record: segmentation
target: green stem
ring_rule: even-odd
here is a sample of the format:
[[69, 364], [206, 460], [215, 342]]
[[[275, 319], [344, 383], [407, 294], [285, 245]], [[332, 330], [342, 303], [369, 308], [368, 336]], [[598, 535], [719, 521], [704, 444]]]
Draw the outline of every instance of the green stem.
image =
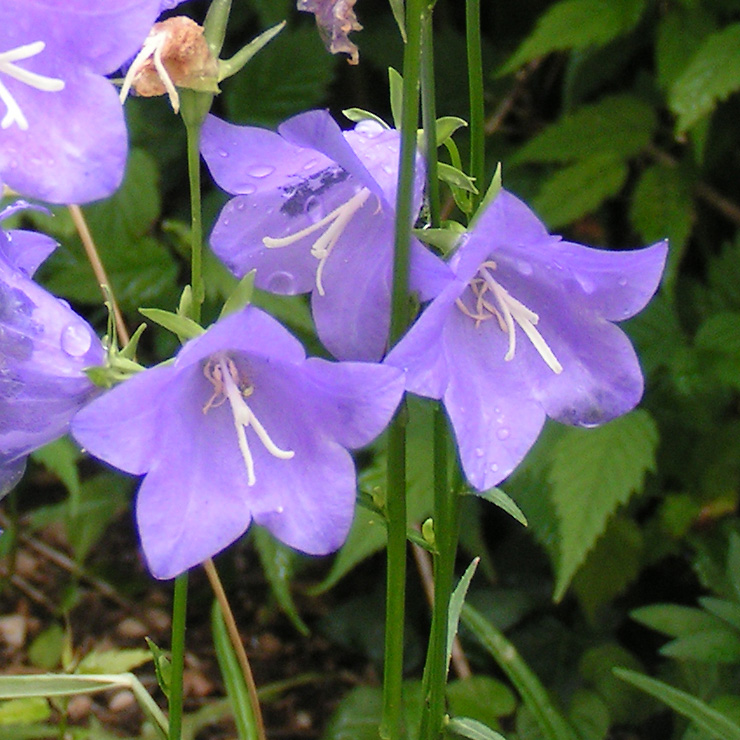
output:
[[470, 106], [470, 129], [471, 155], [470, 174], [475, 180], [478, 194], [473, 196], [474, 211], [478, 206], [486, 190], [485, 173], [485, 140], [484, 117], [484, 96], [480, 16], [480, 0], [466, 0], [466, 22], [467, 56]]
[[187, 134], [187, 155], [191, 209], [191, 272], [192, 300], [191, 317], [195, 322], [200, 322], [202, 305], [205, 298], [202, 264], [203, 256], [203, 230], [202, 219], [200, 155], [199, 150], [201, 128], [213, 100], [213, 94], [180, 89], [181, 111]]
[[183, 708], [183, 683], [186, 619], [188, 578], [187, 571], [175, 579], [173, 606], [171, 646], [171, 675], [169, 691], [169, 740], [180, 740], [181, 735]]
[[426, 190], [429, 203], [430, 221], [430, 226], [437, 229], [440, 225], [441, 219], [440, 191], [438, 173], [438, 161], [436, 141], [436, 108], [434, 66], [433, 21], [431, 5], [422, 18], [422, 51], [421, 68], [422, 84], [421, 88], [422, 118], [426, 149], [425, 154], [427, 170]]
[[[402, 406], [391, 425], [388, 441], [387, 495], [388, 534], [383, 706], [380, 735], [388, 740], [400, 739], [402, 732], [402, 689], [405, 609], [406, 557], [406, 452], [405, 447], [406, 409]], [[410, 320], [408, 280], [410, 246], [413, 212], [417, 129], [418, 124], [421, 42], [421, 23], [425, 0], [406, 0], [406, 25], [407, 41], [404, 54], [403, 80], [403, 99], [394, 249], [394, 263], [391, 304], [390, 341], [393, 346], [406, 331]]]
[[445, 695], [448, 662], [447, 655], [447, 644], [450, 598], [453, 590], [454, 568], [459, 534], [460, 500], [457, 486], [450, 486], [447, 463], [447, 422], [443, 407], [438, 403], [434, 416], [434, 487], [435, 497], [434, 520], [435, 543], [437, 552], [434, 558], [434, 596], [430, 637], [425, 672], [425, 702], [420, 736], [421, 740], [433, 740], [441, 735], [445, 713]]

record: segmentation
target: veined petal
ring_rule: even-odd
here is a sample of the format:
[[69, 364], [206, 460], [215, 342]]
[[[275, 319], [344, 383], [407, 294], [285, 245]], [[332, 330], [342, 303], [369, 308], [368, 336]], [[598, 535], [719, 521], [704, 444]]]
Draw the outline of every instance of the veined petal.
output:
[[159, 414], [159, 437], [155, 454], [137, 497], [136, 519], [145, 556], [152, 574], [159, 578], [171, 578], [215, 555], [243, 534], [251, 522], [251, 501], [243, 461], [239, 452], [233, 425], [228, 418], [228, 405], [202, 412], [212, 389], [199, 366], [192, 366], [177, 374], [177, 383], [171, 383], [166, 394], [167, 406]]
[[515, 364], [502, 361], [507, 347], [507, 338], [489, 321], [476, 328], [475, 323], [456, 309], [449, 318], [445, 331], [445, 351], [449, 374], [449, 382], [444, 394], [444, 403], [454, 429], [463, 468], [469, 482], [479, 490], [485, 490], [495, 485], [508, 476], [521, 461], [535, 441], [544, 423], [545, 412], [540, 404], [532, 398], [527, 381]]
[[142, 475], [146, 473], [161, 450], [162, 425], [167, 405], [174, 403], [167, 393], [168, 386], [176, 375], [174, 368], [170, 365], [156, 367], [136, 375], [112, 389], [88, 405], [77, 414], [71, 425], [71, 432], [80, 445], [93, 455], [126, 472], [136, 475]]

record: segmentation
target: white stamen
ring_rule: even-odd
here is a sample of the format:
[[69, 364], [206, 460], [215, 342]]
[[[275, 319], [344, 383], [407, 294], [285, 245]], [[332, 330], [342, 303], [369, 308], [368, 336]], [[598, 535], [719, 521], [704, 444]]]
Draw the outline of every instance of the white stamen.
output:
[[281, 449], [273, 441], [245, 400], [249, 396], [255, 391], [251, 385], [245, 385], [233, 360], [227, 356], [217, 356], [208, 361], [204, 368], [204, 374], [214, 386], [214, 393], [203, 408], [204, 413], [223, 404], [225, 400], [229, 401], [240, 451], [246, 467], [248, 485], [252, 487], [256, 482], [253, 457], [250, 450], [245, 431], [247, 427], [251, 426], [258, 438], [270, 454], [280, 459], [289, 460], [295, 455], [294, 451]]
[[174, 112], [179, 113], [179, 93], [164, 65], [161, 55], [164, 46], [167, 40], [167, 32], [154, 32], [146, 39], [140, 52], [136, 55], [125, 77], [119, 96], [121, 103], [124, 103], [137, 75], [141, 71], [148, 60], [152, 58], [158, 74], [167, 93]]
[[334, 247], [353, 216], [364, 204], [370, 196], [370, 191], [366, 188], [362, 188], [349, 200], [315, 223], [291, 235], [281, 238], [263, 237], [263, 243], [267, 248], [280, 248], [290, 245], [330, 224], [326, 230], [314, 243], [311, 249], [311, 255], [319, 260], [316, 275], [316, 286], [320, 295], [325, 295], [322, 279], [324, 267]]
[[[65, 86], [65, 82], [61, 79], [49, 77], [23, 69], [15, 64], [15, 62], [31, 58], [41, 53], [45, 48], [45, 42], [37, 41], [0, 53], [0, 72], [24, 84], [44, 92], [60, 92]], [[14, 123], [22, 130], [28, 130], [29, 126], [28, 122], [20, 107], [6, 86], [0, 80], [0, 99], [6, 106], [7, 110], [0, 124], [3, 129], [7, 129]]]
[[[509, 362], [514, 358], [516, 347], [515, 322], [520, 326], [544, 361], [554, 373], [560, 374], [563, 368], [546, 341], [535, 327], [539, 320], [538, 315], [514, 297], [494, 279], [491, 271], [497, 269], [494, 261], [486, 261], [479, 268], [479, 277], [474, 278], [469, 286], [476, 299], [475, 312], [471, 311], [459, 298], [456, 303], [463, 313], [476, 321], [476, 327], [484, 320], [496, 317], [501, 328], [508, 336], [508, 349], [504, 359]], [[496, 301], [497, 307], [486, 301], [484, 297], [487, 290], [491, 291]]]

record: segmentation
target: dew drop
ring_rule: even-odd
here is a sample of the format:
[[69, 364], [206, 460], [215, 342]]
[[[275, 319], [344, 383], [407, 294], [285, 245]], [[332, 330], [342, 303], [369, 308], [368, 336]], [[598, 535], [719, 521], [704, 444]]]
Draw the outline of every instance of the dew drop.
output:
[[242, 186], [241, 190], [241, 194], [245, 195], [249, 195], [253, 194], [256, 190], [256, 187], [250, 184], [246, 184]]
[[499, 440], [503, 441], [509, 438], [510, 434], [510, 430], [506, 427], [502, 427], [497, 430], [496, 436], [497, 436]]
[[241, 200], [237, 202], [235, 208], [237, 209], [236, 210], [240, 211], [244, 210], [245, 206], [245, 205], [244, 201], [241, 201]]
[[219, 156], [220, 156], [223, 158], [227, 158], [229, 155], [227, 150], [223, 149], [219, 149], [218, 152]]
[[274, 166], [266, 165], [254, 165], [246, 170], [247, 174], [255, 178], [261, 179], [267, 177], [272, 174], [275, 170]]
[[498, 464], [494, 464], [496, 463], [492, 464], [491, 463], [490, 470], [495, 473], [498, 472], [499, 468]]
[[475, 449], [475, 455], [480, 458], [481, 456], [482, 458], [484, 454], [484, 450], [482, 447], [478, 447], [476, 448]]
[[627, 278], [623, 276], [618, 279], [618, 285], [621, 287], [626, 287], [628, 283]]
[[317, 163], [317, 161], [314, 157], [304, 164], [303, 169], [306, 170], [311, 170]]
[[295, 278], [291, 273], [284, 271], [277, 271], [268, 278], [266, 285], [266, 289], [270, 292], [282, 294], [292, 294], [295, 286]]
[[318, 223], [324, 215], [324, 210], [321, 201], [315, 196], [309, 196], [306, 200], [304, 206], [304, 211], [312, 223]]
[[533, 272], [533, 268], [530, 263], [523, 260], [517, 260], [516, 267], [520, 274], [527, 276], [531, 275]]
[[379, 135], [384, 129], [382, 125], [378, 122], [370, 119], [366, 119], [357, 123], [354, 130], [358, 133], [361, 134], [367, 138], [373, 138]]
[[92, 342], [92, 338], [89, 331], [83, 324], [76, 323], [68, 325], [62, 332], [61, 337], [61, 349], [68, 355], [72, 357], [79, 357], [85, 354], [89, 349]]

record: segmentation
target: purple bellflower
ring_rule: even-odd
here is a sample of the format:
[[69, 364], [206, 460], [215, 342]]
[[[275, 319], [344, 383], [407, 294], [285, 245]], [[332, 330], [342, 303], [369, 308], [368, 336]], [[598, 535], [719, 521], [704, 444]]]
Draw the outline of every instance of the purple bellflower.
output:
[[0, 111], [5, 110], [0, 121], [0, 177], [5, 184], [21, 194], [53, 203], [83, 203], [108, 196], [119, 186], [124, 172], [127, 150], [127, 133], [122, 109], [115, 88], [104, 76], [112, 73], [137, 53], [161, 9], [173, 5], [155, 0], [4, 0], [0, 7]]
[[128, 473], [145, 476], [138, 495], [136, 513], [143, 550], [151, 572], [158, 578], [171, 578], [213, 556], [241, 536], [253, 521], [267, 528], [280, 541], [303, 552], [321, 556], [340, 547], [352, 522], [356, 489], [355, 467], [347, 449], [366, 445], [384, 429], [403, 394], [403, 375], [398, 369], [369, 363], [335, 363], [315, 358], [307, 359], [301, 344], [274, 319], [252, 306], [218, 321], [207, 332], [185, 344], [173, 363], [143, 371], [88, 405], [73, 421], [73, 435], [90, 453]]
[[[0, 495], [7, 493], [20, 479], [29, 453], [66, 433], [71, 417], [96, 394], [95, 388], [84, 373], [85, 368], [104, 363], [104, 350], [90, 326], [66, 304], [53, 296], [30, 279], [34, 271], [57, 245], [47, 236], [29, 231], [0, 231]], [[0, 220], [26, 205], [20, 203], [3, 210]]]
[[[236, 195], [223, 209], [209, 239], [216, 255], [239, 277], [256, 268], [256, 287], [275, 293], [292, 294], [311, 292], [313, 314], [319, 338], [335, 357], [344, 360], [378, 361], [384, 354], [388, 339], [397, 173], [398, 169], [399, 133], [373, 121], [361, 121], [353, 130], [343, 133], [326, 111], [309, 111], [285, 121], [275, 133], [262, 128], [234, 126], [209, 115], [203, 127], [201, 151], [215, 180], [226, 191]], [[452, 277], [448, 267], [415, 239], [411, 251], [410, 284], [422, 301], [433, 298]], [[417, 166], [415, 213], [420, 209], [424, 173], [420, 158]]]
[[642, 309], [658, 288], [667, 253], [667, 242], [632, 251], [597, 250], [553, 236], [522, 201], [502, 190], [491, 205], [483, 212], [450, 261], [457, 277], [427, 308], [385, 361], [407, 371], [407, 389], [419, 395], [443, 400], [454, 429], [462, 465], [469, 483], [481, 491], [494, 486], [513, 471], [537, 438], [546, 416], [564, 423], [588, 427], [604, 423], [633, 409], [643, 394], [643, 378], [637, 357], [627, 336], [611, 322], [627, 319]]

